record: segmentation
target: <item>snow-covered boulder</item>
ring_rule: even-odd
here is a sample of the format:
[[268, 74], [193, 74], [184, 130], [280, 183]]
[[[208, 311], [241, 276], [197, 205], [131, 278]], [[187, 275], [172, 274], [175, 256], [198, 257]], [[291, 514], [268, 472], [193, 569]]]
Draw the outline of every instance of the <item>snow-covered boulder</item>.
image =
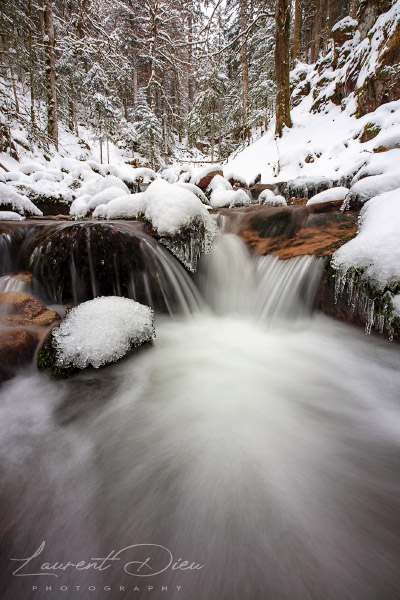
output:
[[346, 207], [359, 208], [366, 202], [377, 195], [400, 188], [400, 173], [397, 171], [389, 173], [367, 177], [357, 182], [351, 187], [347, 196], [346, 197]]
[[161, 172], [161, 177], [171, 184], [177, 182], [179, 178], [178, 174], [175, 169], [174, 169], [170, 167], [165, 169]]
[[79, 189], [76, 196], [90, 195], [92, 197], [100, 193], [109, 188], [113, 187], [117, 187], [121, 189], [124, 193], [129, 193], [129, 189], [123, 181], [117, 177], [111, 175], [103, 177], [103, 176], [96, 174], [92, 174], [92, 176], [87, 179]]
[[281, 206], [286, 206], [287, 203], [284, 197], [280, 195], [275, 195], [273, 191], [267, 188], [267, 189], [262, 190], [259, 196], [259, 205], [274, 206], [272, 207]]
[[191, 178], [190, 183], [192, 183], [204, 190], [208, 187], [213, 178], [217, 175], [223, 177], [223, 171], [220, 165], [213, 164], [209, 166], [195, 171], [194, 171]]
[[314, 196], [308, 201], [306, 205], [310, 206], [318, 204], [328, 203], [343, 202], [345, 199], [349, 191], [349, 189], [345, 187], [336, 187], [324, 191], [319, 193]]
[[144, 218], [149, 221], [156, 232], [161, 236], [166, 235], [175, 234], [189, 226], [195, 221], [202, 221], [207, 231], [215, 228], [210, 224], [214, 222], [197, 196], [189, 190], [176, 185], [172, 185], [162, 180], [156, 180], [149, 187], [143, 195], [144, 205]]
[[233, 190], [232, 186], [228, 180], [222, 176], [218, 174], [213, 177], [213, 178], [210, 182], [207, 188], [208, 193], [209, 192], [224, 191]]
[[235, 172], [229, 171], [225, 172], [224, 173], [224, 178], [228, 180], [232, 187], [238, 187], [245, 188], [249, 187], [246, 178], [239, 174]]
[[371, 199], [362, 209], [360, 215], [360, 228], [357, 236], [344, 245], [333, 254], [333, 266], [340, 272], [344, 274], [350, 269], [362, 270], [364, 277], [382, 290], [386, 285], [396, 282], [400, 282], [400, 245], [399, 241], [400, 221], [400, 188], [379, 195]]
[[197, 186], [193, 184], [179, 180], [179, 181], [176, 182], [176, 185], [188, 190], [195, 194], [202, 202], [203, 204], [208, 205], [209, 205], [209, 201], [207, 197], [201, 189]]
[[114, 186], [113, 187], [109, 187], [101, 192], [92, 197], [88, 202], [88, 206], [90, 210], [94, 210], [98, 206], [102, 204], [108, 204], [111, 200], [129, 195], [129, 191], [125, 190], [120, 187]]
[[114, 219], [137, 219], [143, 212], [143, 198], [144, 192], [135, 194], [122, 196], [111, 200], [108, 204], [99, 205], [93, 213], [93, 218]]
[[210, 250], [216, 231], [216, 225], [202, 201], [189, 189], [177, 184], [170, 184], [162, 179], [157, 179], [149, 186], [145, 192], [111, 200], [108, 204], [98, 206], [92, 215], [96, 218], [114, 219], [123, 218], [137, 218], [146, 222], [150, 228], [151, 232], [191, 271], [195, 271], [198, 257], [203, 253]]
[[25, 219], [26, 218], [17, 213], [12, 211], [4, 211], [0, 210], [0, 221], [5, 220], [10, 221], [8, 220], [15, 221], [20, 221]]
[[88, 194], [84, 194], [73, 201], [70, 207], [70, 216], [77, 218], [83, 218], [87, 216], [90, 211], [89, 206], [89, 201], [91, 200], [91, 196]]
[[138, 184], [140, 193], [141, 192], [145, 191], [151, 183], [157, 179], [157, 175], [154, 170], [144, 167], [137, 167], [139, 168], [132, 169], [132, 173], [133, 181]]
[[41, 216], [44, 214], [25, 196], [19, 194], [8, 185], [0, 182], [0, 210], [9, 210], [17, 212], [22, 215], [30, 215]]
[[83, 303], [68, 311], [60, 326], [54, 329], [38, 357], [38, 366], [42, 369], [50, 369], [51, 376], [65, 376], [90, 365], [95, 368], [117, 361], [125, 355], [133, 348], [153, 340], [155, 336], [154, 321], [154, 313], [152, 309], [133, 300], [123, 297], [110, 296], [100, 297]]
[[211, 207], [215, 209], [220, 208], [230, 208], [244, 206], [250, 204], [250, 199], [246, 192], [241, 189], [235, 190], [217, 190], [211, 193], [210, 202]]
[[19, 165], [18, 170], [22, 173], [26, 175], [31, 175], [34, 173], [42, 171], [42, 172], [46, 171], [46, 167], [42, 164], [38, 162], [30, 161], [22, 163], [23, 164]]

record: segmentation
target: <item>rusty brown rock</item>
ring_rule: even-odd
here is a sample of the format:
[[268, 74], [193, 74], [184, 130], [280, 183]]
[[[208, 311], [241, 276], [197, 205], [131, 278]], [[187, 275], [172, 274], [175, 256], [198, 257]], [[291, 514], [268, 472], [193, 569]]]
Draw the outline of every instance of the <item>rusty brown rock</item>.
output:
[[18, 368], [27, 363], [32, 361], [37, 344], [37, 338], [33, 333], [24, 329], [23, 328], [0, 328], [0, 381], [4, 381], [13, 375]]
[[25, 293], [13, 292], [4, 292], [0, 294], [0, 323], [10, 326], [25, 326], [45, 327], [61, 319], [60, 315], [56, 312], [48, 309], [34, 298]]
[[216, 175], [219, 175], [223, 177], [223, 172], [220, 168], [210, 172], [206, 175], [200, 179], [200, 180], [196, 185], [203, 190], [204, 190], [208, 187], [212, 180]]
[[254, 252], [260, 255], [273, 254], [282, 259], [287, 259], [302, 255], [329, 256], [342, 245], [355, 236], [358, 228], [358, 214], [354, 212], [342, 212], [330, 203], [311, 207], [296, 206], [283, 208], [268, 208], [246, 214], [241, 225], [240, 234], [242, 238]]

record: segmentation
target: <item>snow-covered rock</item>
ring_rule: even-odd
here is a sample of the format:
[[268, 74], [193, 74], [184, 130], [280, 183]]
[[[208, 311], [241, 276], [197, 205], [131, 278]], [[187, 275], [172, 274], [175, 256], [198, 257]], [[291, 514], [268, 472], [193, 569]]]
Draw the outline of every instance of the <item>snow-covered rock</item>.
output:
[[339, 202], [339, 201], [343, 202], [349, 191], [349, 189], [345, 187], [336, 187], [324, 191], [319, 193], [314, 196], [307, 202], [307, 206], [325, 203], [334, 202]]
[[190, 270], [195, 271], [199, 255], [210, 250], [216, 231], [216, 225], [203, 203], [191, 190], [176, 184], [170, 184], [162, 179], [156, 179], [144, 192], [114, 199], [107, 204], [99, 205], [93, 213], [93, 217], [109, 219], [128, 218], [137, 218], [147, 222], [158, 239]]
[[215, 209], [220, 208], [230, 208], [244, 206], [250, 204], [250, 199], [246, 192], [241, 189], [235, 190], [217, 190], [211, 193], [210, 202], [211, 207]]
[[203, 204], [208, 205], [209, 205], [209, 201], [207, 197], [201, 189], [197, 186], [193, 184], [179, 180], [179, 181], [176, 182], [176, 185], [188, 190], [195, 194], [202, 202]]
[[11, 211], [1, 211], [0, 209], [0, 221], [4, 220], [19, 221], [23, 220], [26, 218], [15, 212]]
[[332, 32], [335, 32], [341, 30], [346, 30], [350, 28], [355, 29], [358, 25], [358, 21], [349, 16], [346, 16], [338, 22], [332, 27]]
[[179, 178], [177, 173], [175, 169], [171, 168], [165, 168], [161, 173], [161, 177], [171, 184], [177, 182]]
[[267, 188], [261, 192], [258, 199], [260, 205], [273, 206], [286, 206], [287, 203], [284, 197], [280, 195], [275, 195], [273, 191]]
[[163, 180], [156, 180], [149, 187], [143, 195], [144, 209], [143, 217], [150, 222], [155, 231], [161, 236], [166, 235], [175, 234], [184, 228], [189, 226], [195, 221], [202, 221], [207, 231], [214, 231], [213, 220], [207, 210], [197, 196], [189, 190], [176, 185], [172, 185]]
[[230, 170], [224, 170], [224, 178], [230, 182], [232, 186], [235, 185], [246, 188], [249, 187], [248, 181], [246, 179], [242, 174], [234, 172]]
[[221, 165], [213, 164], [209, 166], [204, 168], [194, 170], [191, 177], [190, 182], [198, 186], [202, 189], [206, 189], [210, 183], [213, 178], [217, 175], [223, 176], [223, 171]]
[[90, 211], [89, 206], [89, 201], [91, 200], [91, 196], [88, 194], [84, 194], [73, 201], [70, 207], [70, 215], [76, 218], [83, 218], [87, 216]]
[[211, 192], [222, 191], [233, 190], [232, 186], [228, 180], [222, 176], [218, 174], [213, 177], [208, 186], [207, 190]]
[[112, 186], [100, 192], [91, 198], [88, 202], [88, 209], [93, 210], [98, 206], [102, 204], [107, 204], [112, 200], [118, 198], [129, 195], [129, 191], [125, 190], [118, 186]]
[[346, 199], [346, 204], [355, 208], [357, 208], [372, 198], [380, 194], [400, 188], [400, 174], [398, 171], [389, 173], [367, 177], [354, 184], [350, 189]]
[[345, 273], [350, 269], [354, 268], [362, 270], [365, 278], [381, 289], [392, 282], [400, 282], [400, 245], [399, 241], [400, 221], [400, 188], [376, 196], [367, 202], [360, 213], [360, 228], [356, 237], [351, 240], [333, 254], [333, 266], [341, 273]]
[[29, 215], [42, 216], [42, 212], [25, 196], [19, 194], [8, 185], [0, 182], [0, 208], [5, 207], [9, 208], [10, 207], [15, 211], [22, 215]]
[[93, 213], [93, 218], [114, 219], [135, 219], [139, 217], [139, 215], [143, 213], [143, 200], [144, 192], [143, 192], [131, 195], [127, 195], [113, 199], [107, 204], [103, 204], [98, 206]]
[[129, 193], [129, 189], [123, 181], [117, 177], [110, 175], [104, 177], [98, 174], [92, 174], [92, 176], [85, 181], [78, 191], [77, 194], [78, 197], [86, 194], [92, 197], [100, 193], [109, 188], [113, 187], [117, 187], [125, 193]]
[[90, 365], [96, 368], [118, 360], [126, 354], [129, 350], [152, 340], [155, 336], [153, 310], [149, 307], [138, 303], [133, 300], [121, 297], [110, 296], [108, 297], [99, 297], [81, 304], [69, 311], [59, 327], [53, 331], [53, 345], [56, 351], [56, 361], [58, 366], [65, 367], [72, 366], [82, 369]]

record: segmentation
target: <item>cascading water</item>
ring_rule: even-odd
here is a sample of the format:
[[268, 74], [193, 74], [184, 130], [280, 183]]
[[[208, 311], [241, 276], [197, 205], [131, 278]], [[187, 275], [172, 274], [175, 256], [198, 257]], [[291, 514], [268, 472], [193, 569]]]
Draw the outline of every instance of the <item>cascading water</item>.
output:
[[[311, 312], [322, 265], [311, 257], [282, 262], [272, 257], [252, 258], [238, 238], [220, 235], [210, 256], [202, 258], [197, 280], [206, 307], [192, 314], [173, 319], [160, 315], [156, 322], [157, 338], [154, 347], [97, 372], [92, 370], [58, 384], [32, 371], [4, 384], [0, 401], [0, 454], [3, 483], [0, 499], [2, 582], [4, 600], [118, 598], [206, 600], [394, 600], [400, 596], [399, 564], [400, 488], [398, 481], [400, 414], [398, 391], [400, 384], [397, 349], [380, 338], [372, 343], [359, 331]], [[103, 568], [92, 567], [111, 554], [116, 559], [103, 562]], [[29, 564], [14, 560], [31, 557], [37, 551]]]

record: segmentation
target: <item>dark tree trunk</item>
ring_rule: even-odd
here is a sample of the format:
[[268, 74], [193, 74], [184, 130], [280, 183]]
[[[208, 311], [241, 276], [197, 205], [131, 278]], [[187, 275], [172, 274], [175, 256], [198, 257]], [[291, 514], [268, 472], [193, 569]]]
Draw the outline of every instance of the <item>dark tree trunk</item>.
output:
[[276, 0], [276, 9], [275, 13], [276, 31], [275, 59], [276, 79], [277, 90], [276, 99], [276, 134], [282, 138], [283, 126], [292, 127], [290, 112], [290, 65], [289, 61], [290, 43], [290, 5], [289, 0]]
[[294, 28], [293, 35], [293, 50], [292, 52], [293, 60], [299, 59], [300, 55], [301, 34], [302, 18], [302, 13], [301, 0], [295, 0]]
[[[248, 52], [247, 43], [245, 40], [241, 40], [241, 57], [242, 79], [243, 103], [243, 121], [244, 139], [249, 139], [250, 135], [250, 131], [248, 125], [248, 95], [249, 89], [248, 66], [248, 58], [247, 56]], [[241, 30], [242, 32], [246, 31], [247, 25], [247, 4], [246, 0], [240, 0], [240, 16]]]
[[52, 0], [45, 0], [44, 8], [45, 12], [44, 26], [45, 26], [44, 46], [46, 51], [46, 82], [47, 92], [48, 114], [48, 134], [58, 150], [58, 129], [57, 106], [56, 73], [55, 41], [53, 17]]

